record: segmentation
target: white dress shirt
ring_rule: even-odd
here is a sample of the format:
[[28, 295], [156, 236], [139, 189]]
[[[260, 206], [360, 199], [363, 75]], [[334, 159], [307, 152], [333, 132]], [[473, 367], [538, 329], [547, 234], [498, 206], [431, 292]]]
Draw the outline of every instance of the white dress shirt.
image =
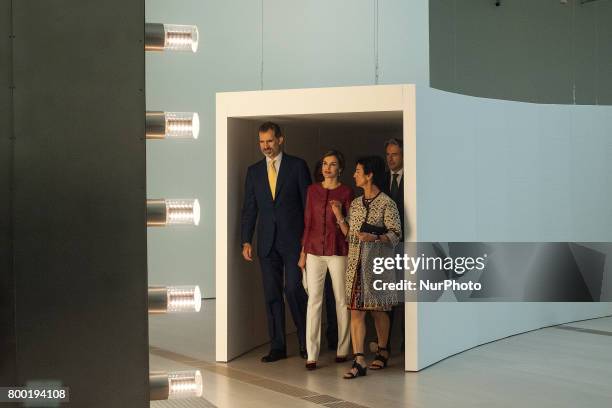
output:
[[266, 163], [267, 171], [269, 171], [270, 167], [270, 162], [273, 160], [275, 160], [275, 167], [277, 175], [278, 176], [283, 155], [283, 154], [282, 150], [274, 159], [270, 159], [267, 155], [266, 158]]

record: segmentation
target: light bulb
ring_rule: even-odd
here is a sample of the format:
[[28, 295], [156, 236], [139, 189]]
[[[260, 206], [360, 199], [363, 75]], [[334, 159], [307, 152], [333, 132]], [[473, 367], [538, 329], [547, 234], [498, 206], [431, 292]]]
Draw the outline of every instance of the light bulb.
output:
[[164, 24], [165, 38], [165, 50], [182, 51], [190, 51], [194, 53], [198, 50], [199, 35], [198, 28], [194, 25], [184, 25]]
[[199, 131], [200, 126], [198, 113], [190, 112], [168, 112], [148, 111], [146, 114], [146, 139], [198, 139]]
[[196, 199], [165, 199], [166, 204], [167, 224], [170, 225], [199, 225], [200, 217], [200, 210], [199, 201]]
[[201, 397], [203, 393], [203, 382], [200, 370], [193, 371], [180, 371], [167, 373], [165, 372], [152, 372], [149, 374], [150, 396], [150, 401], [197, 397]]
[[171, 286], [167, 288], [167, 309], [168, 313], [179, 312], [199, 312], [201, 308], [201, 292], [198, 286]]
[[150, 314], [167, 313], [194, 312], [199, 312], [201, 309], [201, 292], [199, 286], [154, 286], [148, 288], [148, 301]]
[[168, 374], [168, 378], [169, 390], [168, 399], [182, 398], [197, 397], [201, 397], [203, 393], [203, 385], [202, 376], [200, 370], [193, 371], [186, 371], [172, 372]]
[[156, 199], [152, 200], [147, 200], [147, 226], [189, 225], [199, 225], [200, 219], [200, 207], [198, 199]]
[[194, 53], [198, 50], [199, 36], [197, 26], [193, 25], [180, 25], [170, 24], [148, 23], [145, 26], [145, 50], [150, 51], [190, 51]]
[[180, 138], [197, 139], [199, 134], [199, 116], [197, 113], [175, 112], [168, 112], [165, 114], [166, 130], [165, 138]]

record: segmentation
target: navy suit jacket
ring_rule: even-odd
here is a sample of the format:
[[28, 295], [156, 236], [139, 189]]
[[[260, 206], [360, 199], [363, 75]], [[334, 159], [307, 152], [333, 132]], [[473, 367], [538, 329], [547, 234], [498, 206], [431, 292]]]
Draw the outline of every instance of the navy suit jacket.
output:
[[391, 172], [387, 171], [385, 173], [385, 182], [382, 187], [382, 191], [390, 197], [391, 197], [396, 204], [400, 217], [402, 232], [402, 240], [406, 240], [406, 237], [404, 235], [404, 183], [405, 171], [399, 184], [398, 196], [394, 197], [391, 195], [390, 186], [392, 180], [392, 176]]
[[266, 256], [272, 248], [276, 237], [276, 245], [278, 249], [295, 250], [299, 251], [304, 227], [304, 211], [306, 199], [307, 188], [311, 183], [311, 178], [306, 162], [299, 158], [283, 153], [277, 179], [275, 200], [273, 200], [268, 180], [266, 159], [264, 159], [248, 167], [245, 185], [245, 193], [241, 221], [241, 243], [251, 243], [257, 222], [258, 239], [257, 252], [259, 256]]

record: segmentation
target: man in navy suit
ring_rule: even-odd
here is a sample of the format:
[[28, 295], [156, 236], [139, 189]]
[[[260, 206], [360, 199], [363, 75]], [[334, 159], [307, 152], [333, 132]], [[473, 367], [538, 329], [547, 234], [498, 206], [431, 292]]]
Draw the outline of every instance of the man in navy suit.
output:
[[404, 210], [403, 165], [403, 143], [401, 139], [393, 138], [385, 142], [385, 156], [389, 171], [385, 173], [385, 183], [382, 187], [383, 192], [390, 196], [397, 206], [400, 216], [402, 231], [402, 241], [405, 241], [404, 230]]
[[[387, 195], [394, 201], [399, 211], [402, 231], [402, 242], [407, 238], [404, 235], [404, 204], [403, 171], [403, 144], [402, 140], [393, 137], [384, 143], [386, 163], [389, 169], [385, 174], [385, 182], [381, 189]], [[390, 353], [391, 347], [391, 335], [393, 326], [395, 310], [398, 308], [402, 310], [400, 305], [394, 307], [389, 313], [390, 320], [389, 337], [387, 349]], [[402, 352], [404, 348], [404, 318], [402, 314], [400, 321], [401, 321], [401, 337], [402, 339], [401, 347]], [[370, 343], [370, 349], [374, 351], [378, 348], [377, 342]]]
[[265, 158], [249, 167], [247, 173], [241, 223], [242, 254], [245, 260], [253, 261], [252, 240], [258, 216], [259, 220], [257, 227], [257, 251], [262, 272], [264, 293], [266, 304], [268, 330], [271, 344], [270, 353], [261, 358], [263, 362], [272, 362], [286, 357], [285, 320], [285, 310], [283, 296], [283, 289], [297, 331], [301, 358], [306, 358], [306, 346], [305, 339], [307, 295], [302, 285], [302, 273], [298, 265], [301, 247], [301, 238], [304, 227], [304, 212], [307, 188], [311, 181], [306, 161], [282, 152], [284, 137], [279, 126], [272, 122], [265, 122], [259, 128], [259, 147]]

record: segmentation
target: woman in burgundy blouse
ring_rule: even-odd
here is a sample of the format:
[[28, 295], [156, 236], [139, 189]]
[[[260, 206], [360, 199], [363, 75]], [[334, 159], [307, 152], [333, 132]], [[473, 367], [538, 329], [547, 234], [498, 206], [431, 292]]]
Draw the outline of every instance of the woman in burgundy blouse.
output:
[[305, 214], [305, 227], [302, 240], [303, 247], [298, 266], [305, 270], [309, 296], [307, 310], [306, 338], [308, 357], [306, 368], [310, 370], [315, 369], [320, 349], [321, 315], [325, 279], [328, 268], [330, 273], [335, 300], [338, 325], [338, 344], [336, 362], [345, 362], [350, 349], [349, 324], [349, 312], [347, 308], [345, 292], [345, 275], [347, 262], [348, 246], [345, 236], [337, 223], [337, 219], [332, 210], [332, 204], [338, 202], [344, 209], [344, 215], [347, 215], [353, 196], [352, 188], [340, 183], [339, 176], [344, 169], [345, 164], [343, 155], [337, 151], [331, 150], [324, 154], [320, 161], [323, 181], [312, 184], [308, 187]]

